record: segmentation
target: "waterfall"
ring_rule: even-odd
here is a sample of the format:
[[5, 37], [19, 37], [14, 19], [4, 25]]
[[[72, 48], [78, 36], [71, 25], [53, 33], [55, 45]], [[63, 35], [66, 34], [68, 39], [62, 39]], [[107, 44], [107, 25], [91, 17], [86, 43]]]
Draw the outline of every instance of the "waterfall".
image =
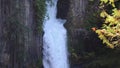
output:
[[67, 40], [66, 30], [63, 25], [65, 22], [65, 20], [59, 19], [56, 18], [57, 9], [56, 4], [57, 6], [57, 0], [52, 0], [50, 1], [46, 1], [47, 7], [46, 15], [45, 20], [43, 25], [43, 29], [45, 33], [43, 37], [44, 42], [43, 49], [43, 64], [44, 68], [69, 68], [69, 66], [67, 57], [67, 53], [66, 40], [67, 42], [66, 38]]

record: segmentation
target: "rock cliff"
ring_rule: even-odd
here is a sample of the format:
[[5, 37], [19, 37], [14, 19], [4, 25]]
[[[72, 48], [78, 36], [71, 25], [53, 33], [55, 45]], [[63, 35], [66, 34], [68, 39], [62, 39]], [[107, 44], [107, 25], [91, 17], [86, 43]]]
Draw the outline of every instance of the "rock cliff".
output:
[[41, 59], [42, 51], [41, 53], [42, 41], [42, 35], [38, 34], [37, 30], [36, 29], [36, 23], [35, 19], [36, 17], [34, 9], [35, 9], [34, 7], [35, 3], [33, 2], [36, 0], [0, 0], [0, 68], [37, 68], [37, 64], [40, 63]]

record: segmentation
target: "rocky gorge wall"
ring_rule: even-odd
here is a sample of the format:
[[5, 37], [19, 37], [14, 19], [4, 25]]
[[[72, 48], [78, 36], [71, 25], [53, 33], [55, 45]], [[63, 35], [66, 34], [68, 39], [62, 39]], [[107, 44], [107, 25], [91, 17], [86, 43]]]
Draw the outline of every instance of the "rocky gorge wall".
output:
[[[59, 11], [60, 13], [60, 10], [64, 11], [68, 11], [67, 12], [63, 12], [66, 14], [62, 14], [61, 12], [61, 17], [59, 13], [58, 15], [62, 18], [63, 18], [67, 20], [67, 22], [65, 24], [66, 30], [67, 28], [68, 36], [68, 45], [70, 53], [70, 62], [72, 65], [74, 62], [74, 60], [71, 60], [75, 58], [71, 58], [72, 56], [72, 49], [74, 49], [78, 52], [82, 52], [80, 50], [82, 49], [81, 46], [80, 47], [82, 41], [81, 41], [83, 36], [87, 35], [87, 31], [83, 28], [86, 28], [84, 27], [85, 25], [84, 21], [84, 17], [86, 13], [86, 10], [85, 12], [88, 2], [88, 0], [66, 0], [68, 1], [64, 0], [59, 0], [62, 1], [63, 1], [63, 3], [62, 2], [60, 3], [63, 4], [63, 7], [62, 5], [62, 8], [61, 5], [60, 6], [62, 9], [60, 9]], [[64, 3], [65, 2], [66, 3], [67, 2], [66, 6], [64, 8]], [[62, 15], [64, 15], [67, 14], [65, 18], [65, 16], [63, 17]], [[71, 63], [72, 61], [73, 63]]]
[[[44, 3], [45, 0], [0, 0], [0, 68], [42, 68], [42, 47], [43, 41], [42, 37], [43, 33], [41, 26], [42, 28], [42, 23], [36, 23], [40, 21], [41, 21], [43, 17], [43, 12], [38, 10], [43, 10], [45, 6], [44, 6], [38, 3]], [[80, 57], [82, 56], [84, 51], [85, 53], [85, 45], [90, 45], [89, 47], [91, 48], [91, 44], [92, 45], [95, 45], [94, 40], [92, 36], [91, 35], [92, 41], [92, 43], [88, 37], [91, 33], [90, 34], [88, 30], [86, 30], [86, 16], [89, 16], [85, 14], [90, 11], [85, 11], [90, 7], [88, 1], [90, 0], [58, 0], [58, 4], [57, 5], [58, 9], [57, 18], [67, 19], [65, 20], [67, 20], [64, 26], [66, 27], [68, 35], [68, 42], [69, 56], [71, 68], [74, 68], [78, 63], [78, 68], [80, 67], [79, 65], [81, 62], [82, 61]], [[41, 14], [38, 13], [41, 12]], [[35, 7], [37, 6], [38, 8]], [[95, 5], [94, 3], [93, 5]], [[42, 17], [40, 17], [41, 15]], [[38, 19], [40, 20], [37, 20]], [[87, 41], [89, 42], [86, 42]], [[97, 42], [96, 43], [97, 45]]]
[[40, 66], [42, 54], [41, 50], [42, 48], [42, 34], [38, 34], [37, 28], [36, 25], [36, 17], [34, 9], [35, 1], [36, 0], [0, 0], [0, 68], [39, 68], [37, 67], [38, 65]]
[[[77, 66], [74, 64], [80, 64], [78, 63], [82, 61], [80, 59], [79, 61], [79, 56], [82, 52], [83, 48], [82, 46], [85, 44], [83, 43], [84, 37], [88, 36], [87, 35], [87, 31], [88, 32], [85, 28], [85, 21], [84, 23], [85, 18], [84, 20], [86, 12], [86, 7], [88, 7], [87, 4], [88, 4], [88, 0], [73, 0], [75, 1], [71, 0], [70, 1], [70, 6], [68, 14], [67, 21], [65, 25], [66, 29], [67, 27], [68, 33], [68, 44], [70, 55], [70, 60], [71, 68], [73, 68]], [[78, 67], [80, 67], [79, 65]]]
[[[68, 35], [68, 43], [69, 57], [71, 68], [77, 68], [81, 67], [81, 63], [85, 62], [86, 58], [82, 58], [84, 57], [84, 53], [87, 51], [95, 50], [96, 48], [96, 44], [100, 42], [95, 38], [94, 38], [93, 34], [95, 33], [91, 32], [91, 27], [93, 27], [95, 23], [93, 23], [93, 21], [96, 22], [94, 19], [95, 19], [93, 15], [91, 14], [94, 14], [95, 15], [97, 11], [98, 10], [99, 0], [94, 1], [86, 0], [59, 0], [58, 3], [58, 13], [57, 17], [60, 18], [65, 19], [67, 20], [64, 26], [66, 27]], [[95, 11], [96, 9], [96, 12]]]

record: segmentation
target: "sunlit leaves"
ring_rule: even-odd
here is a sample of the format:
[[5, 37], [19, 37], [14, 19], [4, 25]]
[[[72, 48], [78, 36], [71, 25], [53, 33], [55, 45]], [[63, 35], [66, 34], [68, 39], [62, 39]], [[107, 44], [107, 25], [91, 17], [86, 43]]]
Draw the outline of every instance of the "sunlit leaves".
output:
[[111, 14], [115, 17], [120, 17], [120, 10], [119, 10], [116, 8], [113, 9], [113, 14]]
[[108, 15], [104, 10], [100, 13], [100, 16], [104, 18], [105, 17]]
[[114, 0], [109, 0], [109, 4], [110, 4], [114, 7], [115, 7]]
[[110, 0], [101, 0], [101, 3], [106, 3]]
[[[101, 0], [101, 2], [100, 6], [103, 6], [101, 8], [103, 9], [101, 13], [100, 12], [100, 16], [104, 19], [103, 25], [102, 25], [101, 29], [98, 29], [94, 30], [99, 36], [100, 39], [104, 41], [102, 42], [105, 43], [108, 47], [112, 48], [120, 46], [120, 10], [118, 10], [115, 6], [114, 1], [116, 0]], [[106, 12], [104, 7], [105, 5], [103, 4], [109, 4], [114, 8], [110, 10], [112, 10], [112, 13], [108, 13]]]

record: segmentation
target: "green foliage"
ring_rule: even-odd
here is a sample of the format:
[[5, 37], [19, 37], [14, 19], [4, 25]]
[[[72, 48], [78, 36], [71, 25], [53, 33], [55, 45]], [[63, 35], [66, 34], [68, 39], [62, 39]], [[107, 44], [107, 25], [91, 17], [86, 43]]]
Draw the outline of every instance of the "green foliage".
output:
[[[102, 13], [101, 11], [100, 15], [103, 19], [104, 20], [103, 24], [101, 28], [96, 30], [96, 32], [99, 36], [100, 39], [103, 40], [103, 43], [107, 44], [108, 47], [112, 48], [120, 46], [120, 13], [119, 15], [120, 11], [120, 9], [119, 11], [117, 7], [116, 9], [115, 3], [114, 5], [115, 0], [101, 0], [100, 8], [102, 9]], [[110, 12], [112, 13], [107, 13], [109, 12], [105, 9], [105, 5], [106, 7], [108, 5], [112, 6], [112, 9], [108, 11]]]
[[40, 57], [37, 62], [37, 68], [41, 68], [42, 66], [42, 58]]
[[37, 28], [37, 32], [38, 30], [41, 35], [42, 29], [42, 24], [45, 16], [46, 8], [45, 9], [46, 5], [45, 1], [47, 0], [35, 0], [35, 11], [36, 15], [35, 13], [36, 17]]

